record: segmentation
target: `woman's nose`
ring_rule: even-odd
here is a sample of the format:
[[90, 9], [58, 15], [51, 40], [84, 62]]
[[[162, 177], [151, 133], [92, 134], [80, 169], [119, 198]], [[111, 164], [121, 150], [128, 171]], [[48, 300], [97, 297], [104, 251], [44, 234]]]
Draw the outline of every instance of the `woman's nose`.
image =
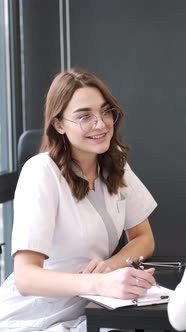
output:
[[100, 128], [104, 128], [105, 126], [105, 124], [102, 118], [101, 117], [97, 117], [95, 124], [95, 128], [100, 129]]

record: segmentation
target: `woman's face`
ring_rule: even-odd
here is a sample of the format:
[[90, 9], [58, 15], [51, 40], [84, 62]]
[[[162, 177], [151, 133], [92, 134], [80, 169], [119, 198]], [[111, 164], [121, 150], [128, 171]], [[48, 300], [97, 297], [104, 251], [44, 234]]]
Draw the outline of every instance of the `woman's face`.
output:
[[[55, 125], [56, 130], [62, 134], [66, 134], [71, 144], [73, 155], [78, 159], [82, 157], [88, 157], [106, 152], [109, 148], [111, 139], [113, 135], [114, 125], [107, 120], [108, 124], [106, 124], [102, 121], [101, 116], [104, 111], [111, 108], [111, 107], [106, 101], [98, 89], [93, 87], [83, 87], [76, 90], [63, 114], [63, 119]], [[89, 121], [91, 115], [94, 115], [93, 120], [93, 125], [91, 129]], [[96, 124], [96, 116], [98, 120]]]

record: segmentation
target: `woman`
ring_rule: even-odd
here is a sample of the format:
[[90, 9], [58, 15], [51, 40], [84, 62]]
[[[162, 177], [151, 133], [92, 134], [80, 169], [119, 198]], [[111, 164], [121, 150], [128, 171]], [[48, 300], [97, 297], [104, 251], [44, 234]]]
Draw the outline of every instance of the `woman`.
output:
[[168, 304], [168, 316], [171, 324], [174, 328], [175, 329], [181, 331], [186, 330], [186, 297], [185, 292], [186, 294], [186, 270], [185, 270], [181, 281], [176, 288], [171, 297]]
[[[87, 302], [78, 296], [94, 294], [128, 299], [145, 295], [147, 290], [155, 283], [153, 275], [154, 269], [143, 271], [127, 266], [126, 259], [130, 256], [135, 262], [141, 254], [146, 258], [150, 256], [154, 249], [154, 241], [148, 217], [157, 205], [149, 192], [133, 172], [127, 163], [128, 148], [119, 141], [118, 130], [123, 113], [116, 101], [102, 82], [93, 75], [77, 69], [68, 72], [60, 73], [54, 80], [49, 90], [46, 101], [44, 134], [41, 153], [27, 161], [23, 168], [16, 188], [14, 206], [14, 222], [12, 238], [12, 254], [14, 258], [14, 273], [5, 281], [0, 290], [1, 313], [0, 318], [0, 329], [23, 332], [35, 331], [86, 331], [84, 309]], [[129, 243], [116, 254], [112, 256], [123, 230], [125, 229]]]

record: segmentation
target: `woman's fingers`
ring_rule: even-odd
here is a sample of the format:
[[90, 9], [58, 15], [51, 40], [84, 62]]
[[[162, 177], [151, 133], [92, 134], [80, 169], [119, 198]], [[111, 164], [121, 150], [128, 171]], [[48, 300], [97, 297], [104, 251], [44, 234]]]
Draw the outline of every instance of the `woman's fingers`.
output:
[[145, 272], [150, 273], [152, 276], [155, 272], [155, 268], [148, 268], [150, 269], [146, 269]]
[[98, 260], [99, 259], [96, 259], [92, 260], [78, 272], [83, 273], [106, 273], [111, 272], [111, 269], [108, 264], [104, 261]]
[[142, 270], [133, 269], [132, 274], [134, 279], [140, 280], [140, 286], [138, 287], [144, 287], [148, 289], [149, 288], [153, 286], [156, 282], [154, 276], [153, 278], [154, 269]]
[[92, 260], [78, 272], [82, 273], [92, 273], [96, 266], [98, 262], [95, 258], [94, 260]]

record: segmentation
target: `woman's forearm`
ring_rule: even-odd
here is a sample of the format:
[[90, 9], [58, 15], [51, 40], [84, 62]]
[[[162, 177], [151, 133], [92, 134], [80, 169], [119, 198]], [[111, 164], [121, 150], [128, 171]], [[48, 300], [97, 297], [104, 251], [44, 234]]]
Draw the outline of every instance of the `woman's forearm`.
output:
[[[16, 276], [16, 285], [21, 294], [25, 296], [27, 295], [36, 296], [54, 297], [86, 295], [100, 295], [126, 299], [145, 295], [147, 290], [155, 283], [154, 279], [152, 275], [143, 271], [131, 268], [132, 267], [115, 270], [109, 273], [95, 273], [81, 274], [83, 273], [76, 274], [57, 272], [43, 269], [42, 267], [34, 266], [29, 265], [21, 273]], [[142, 284], [137, 287], [135, 281], [136, 279], [140, 279]]]
[[24, 296], [38, 296], [77, 296], [83, 294], [96, 294], [97, 274], [78, 274], [58, 272], [44, 269], [40, 267], [32, 265], [28, 265], [21, 271], [16, 273], [15, 276], [16, 286], [21, 294]]
[[139, 257], [142, 256], [146, 259], [152, 255], [154, 250], [154, 240], [153, 236], [151, 236], [144, 234], [146, 235], [141, 235], [137, 237], [129, 242], [116, 254], [107, 260], [108, 264], [111, 265], [113, 271], [114, 270], [123, 267], [129, 266], [128, 265], [126, 261], [127, 258], [131, 256], [134, 261], [138, 261]]

